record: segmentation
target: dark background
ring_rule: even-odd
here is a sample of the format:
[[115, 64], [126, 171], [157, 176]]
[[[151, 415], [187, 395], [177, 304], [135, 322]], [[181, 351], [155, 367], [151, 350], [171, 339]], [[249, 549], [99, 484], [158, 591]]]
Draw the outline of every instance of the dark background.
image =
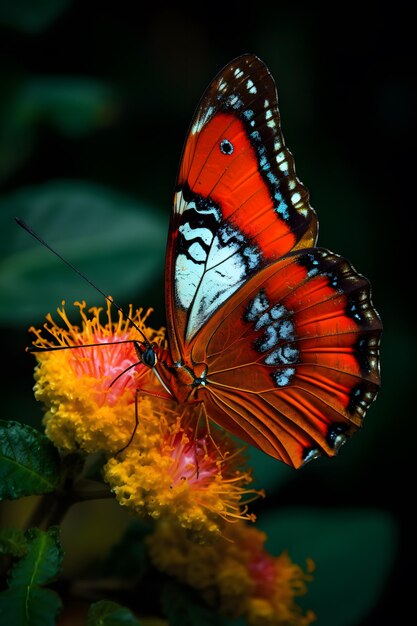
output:
[[[266, 62], [277, 83], [284, 137], [296, 160], [297, 174], [309, 190], [320, 224], [319, 244], [347, 257], [372, 283], [374, 303], [383, 320], [382, 359], [382, 389], [365, 422], [363, 430], [344, 448], [337, 459], [321, 462], [286, 483], [261, 506], [267, 508], [276, 504], [312, 507], [369, 507], [389, 513], [398, 528], [398, 546], [379, 601], [359, 626], [398, 623], [399, 612], [416, 613], [412, 602], [415, 580], [414, 456], [415, 440], [415, 314], [413, 310], [415, 254], [414, 160], [416, 95], [414, 70], [415, 34], [414, 21], [405, 3], [366, 11], [350, 4], [333, 11], [313, 3], [264, 2], [256, 8], [244, 2], [196, 3], [191, 10], [177, 4], [113, 2], [65, 2], [46, 26], [16, 26], [16, 14], [9, 19], [5, 9], [0, 27], [2, 106], [3, 114], [22, 80], [35, 76], [79, 76], [103, 82], [112, 93], [86, 131], [64, 132], [49, 122], [47, 116], [38, 118], [29, 148], [17, 133], [15, 142], [4, 114], [1, 156], [5, 165], [1, 186], [1, 198], [25, 187], [54, 180], [80, 180], [102, 184], [151, 206], [166, 231], [180, 153], [191, 116], [205, 87], [220, 68], [240, 53], [253, 52]], [[25, 327], [40, 320], [16, 321], [12, 310], [9, 320], [4, 318], [1, 339], [5, 389], [2, 393], [9, 418], [22, 419], [22, 407], [33, 423], [39, 410], [31, 396], [33, 361], [23, 352], [28, 339]], [[155, 307], [154, 326], [164, 323], [163, 274], [163, 247], [157, 245], [158, 261], [149, 287], [120, 294], [121, 303]], [[117, 296], [117, 285], [113, 289], [112, 258], [107, 258], [109, 281], [104, 287]], [[89, 293], [89, 302], [100, 298]]]

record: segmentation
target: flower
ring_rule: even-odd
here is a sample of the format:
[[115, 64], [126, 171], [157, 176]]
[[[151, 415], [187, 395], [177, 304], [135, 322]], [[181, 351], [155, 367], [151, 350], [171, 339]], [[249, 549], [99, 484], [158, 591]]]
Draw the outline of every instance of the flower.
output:
[[[164, 329], [157, 331], [146, 327], [145, 323], [151, 311], [144, 314], [139, 309], [134, 313], [130, 306], [127, 318], [119, 310], [116, 321], [112, 317], [112, 304], [108, 300], [105, 322], [100, 321], [104, 310], [94, 307], [86, 311], [86, 302], [75, 302], [81, 316], [81, 327], [72, 324], [66, 313], [64, 301], [58, 312], [64, 327], [55, 322], [49, 314], [42, 329], [29, 328], [35, 334], [34, 347], [44, 351], [34, 352], [38, 363], [35, 372], [35, 398], [45, 405], [44, 423], [47, 436], [63, 451], [70, 452], [80, 448], [89, 453], [100, 451], [115, 453], [127, 444], [135, 428], [135, 410], [137, 389], [146, 389], [163, 395], [164, 391], [152, 371], [138, 360], [134, 345], [140, 331], [145, 332], [148, 340], [160, 344], [164, 343]], [[86, 347], [92, 344], [100, 344], [93, 347]]]
[[229, 436], [218, 429], [210, 431], [205, 419], [201, 420], [201, 406], [194, 405], [181, 406], [170, 398], [152, 370], [139, 361], [134, 344], [140, 332], [148, 339], [161, 345], [164, 341], [163, 329], [156, 331], [145, 326], [149, 313], [133, 312], [131, 306], [127, 319], [119, 310], [116, 322], [112, 318], [111, 300], [107, 302], [106, 323], [101, 322], [102, 308], [90, 308], [87, 313], [85, 302], [75, 303], [81, 313], [81, 327], [72, 324], [65, 311], [64, 302], [58, 313], [64, 325], [62, 329], [49, 315], [42, 330], [30, 329], [36, 336], [34, 343], [38, 364], [35, 371], [35, 397], [46, 406], [44, 420], [47, 436], [65, 453], [79, 448], [88, 453], [104, 451], [108, 460], [103, 468], [103, 475], [121, 505], [144, 518], [172, 520], [202, 540], [221, 532], [223, 521], [254, 520], [254, 516], [248, 512], [247, 503], [261, 493], [247, 488], [252, 479], [248, 471], [243, 471], [244, 457]]
[[314, 621], [315, 617], [311, 610], [304, 613], [296, 601], [296, 597], [306, 593], [307, 589], [306, 583], [311, 579], [312, 562], [307, 562], [307, 573], [298, 565], [293, 563], [286, 551], [277, 557], [270, 555], [264, 547], [266, 535], [254, 527], [248, 525], [242, 521], [224, 528], [224, 532], [211, 543], [196, 544], [181, 527], [162, 521], [156, 525], [154, 532], [149, 535], [147, 540], [151, 561], [157, 569], [198, 590], [208, 604], [218, 609], [223, 614], [230, 617], [245, 617], [249, 626], [306, 626]]
[[209, 433], [205, 430], [205, 423], [196, 434], [196, 426], [199, 420], [199, 409], [194, 405], [183, 407], [171, 402], [172, 406], [151, 396], [146, 396], [140, 406], [140, 433], [122, 455], [110, 459], [104, 469], [105, 480], [109, 483], [119, 502], [145, 518], [158, 519], [169, 519], [192, 532], [194, 536], [205, 541], [211, 535], [221, 533], [223, 521], [235, 521], [239, 519], [254, 520], [254, 515], [247, 512], [247, 503], [262, 493], [246, 488], [252, 479], [250, 473], [241, 469], [244, 462], [241, 452], [227, 435], [216, 430]]
[[130, 307], [128, 317], [119, 310], [115, 321], [112, 317], [112, 303], [108, 300], [105, 321], [100, 321], [104, 310], [93, 307], [87, 311], [85, 302], [77, 303], [81, 318], [81, 326], [74, 325], [67, 316], [64, 304], [58, 312], [63, 328], [49, 316], [42, 330], [32, 328], [37, 366], [35, 370], [35, 397], [44, 403], [46, 434], [64, 453], [80, 449], [87, 453], [101, 451], [107, 456], [102, 475], [119, 502], [134, 514], [154, 522], [154, 530], [148, 537], [149, 556], [157, 569], [197, 589], [205, 601], [227, 616], [245, 618], [250, 626], [307, 626], [315, 619], [312, 612], [303, 613], [294, 598], [305, 592], [309, 576], [284, 553], [276, 558], [264, 549], [266, 536], [246, 522], [256, 520], [246, 505], [262, 493], [249, 488], [252, 479], [250, 472], [244, 469], [245, 456], [228, 434], [215, 426], [211, 430], [200, 404], [180, 405], [170, 398], [152, 370], [139, 361], [134, 342], [142, 335], [161, 346], [165, 340], [163, 328], [157, 331], [145, 326], [149, 314]]

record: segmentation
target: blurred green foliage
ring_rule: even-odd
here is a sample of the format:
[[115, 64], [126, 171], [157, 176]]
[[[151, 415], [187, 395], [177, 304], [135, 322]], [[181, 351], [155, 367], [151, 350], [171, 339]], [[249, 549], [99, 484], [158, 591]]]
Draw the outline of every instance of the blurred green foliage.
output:
[[0, 4], [0, 23], [22, 31], [27, 33], [34, 34], [41, 32], [49, 27], [53, 22], [70, 4], [70, 0], [15, 0], [11, 1], [2, 1]]
[[29, 158], [36, 149], [36, 140], [42, 126], [49, 127], [69, 137], [78, 137], [95, 129], [109, 124], [117, 112], [117, 106], [110, 89], [102, 82], [84, 77], [36, 76], [31, 77], [14, 76], [12, 81], [9, 76], [8, 92], [1, 105], [2, 113], [0, 121], [0, 181], [8, 177]]
[[140, 626], [140, 623], [128, 609], [114, 602], [108, 601], [99, 601], [92, 604], [88, 614], [87, 626], [119, 626], [123, 625], [130, 626]]
[[279, 554], [284, 544], [295, 562], [302, 564], [306, 557], [311, 558], [315, 565], [313, 580], [308, 586], [309, 592], [304, 598], [300, 598], [300, 604], [312, 609], [316, 614], [322, 626], [332, 626], [336, 623], [341, 626], [360, 624], [380, 597], [390, 571], [397, 546], [397, 528], [391, 516], [382, 511], [365, 508], [358, 509], [332, 508], [319, 509], [299, 507], [271, 511], [260, 517], [258, 526], [268, 534], [267, 547], [272, 554]]
[[5, 242], [0, 254], [1, 264], [0, 289], [4, 297], [0, 306], [0, 321], [8, 325], [40, 323], [47, 312], [53, 312], [63, 298], [69, 303], [84, 297], [91, 303], [105, 300], [77, 274], [15, 223], [15, 215], [24, 220], [48, 242], [53, 242], [56, 249], [90, 279], [94, 276], [95, 284], [118, 301], [136, 290], [140, 292], [153, 283], [155, 274], [161, 273], [162, 250], [166, 239], [164, 222], [151, 206], [102, 186], [80, 181], [59, 181], [55, 180], [19, 190], [0, 199], [0, 226]]

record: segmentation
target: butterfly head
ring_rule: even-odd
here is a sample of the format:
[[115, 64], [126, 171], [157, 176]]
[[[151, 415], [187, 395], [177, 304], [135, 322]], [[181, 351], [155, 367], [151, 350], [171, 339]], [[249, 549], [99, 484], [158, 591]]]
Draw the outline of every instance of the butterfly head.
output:
[[145, 365], [150, 368], [154, 368], [156, 365], [158, 360], [157, 355], [155, 348], [155, 344], [136, 341], [134, 345], [137, 354], [141, 362]]

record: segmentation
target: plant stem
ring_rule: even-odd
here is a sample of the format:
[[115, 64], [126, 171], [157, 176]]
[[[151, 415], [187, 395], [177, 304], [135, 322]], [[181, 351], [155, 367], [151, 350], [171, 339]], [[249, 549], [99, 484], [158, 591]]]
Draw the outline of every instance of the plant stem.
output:
[[44, 495], [39, 501], [31, 515], [28, 522], [27, 527], [36, 527], [45, 530], [52, 525], [60, 524], [70, 507], [77, 502], [97, 499], [112, 498], [115, 496], [105, 487], [97, 488], [97, 481], [81, 478], [83, 469], [80, 463], [80, 458], [76, 455], [70, 455], [63, 460], [60, 486], [54, 492]]

